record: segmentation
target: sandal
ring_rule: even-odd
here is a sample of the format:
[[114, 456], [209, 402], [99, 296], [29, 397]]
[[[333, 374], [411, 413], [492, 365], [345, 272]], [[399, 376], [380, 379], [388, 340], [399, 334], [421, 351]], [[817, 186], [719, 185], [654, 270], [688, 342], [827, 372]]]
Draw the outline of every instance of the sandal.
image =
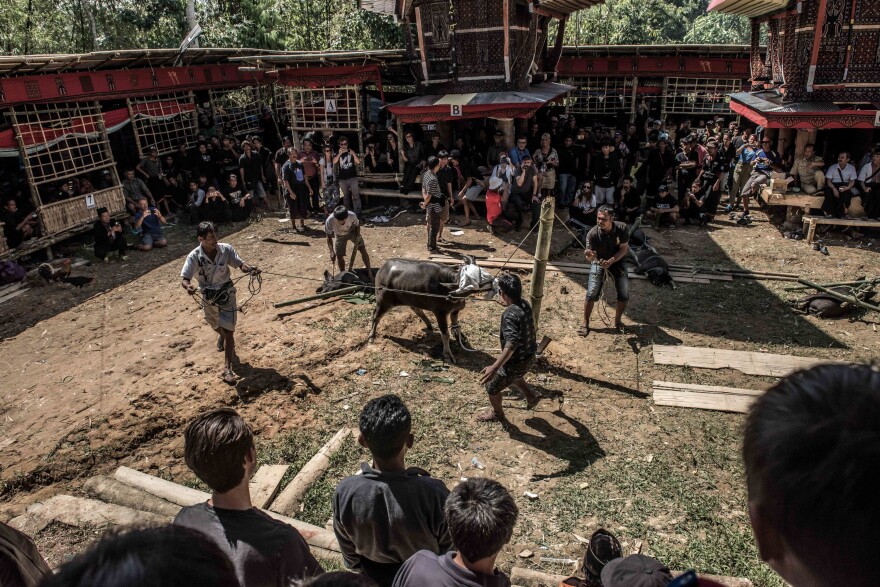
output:
[[235, 375], [231, 369], [226, 369], [223, 374], [222, 378], [224, 382], [230, 385], [234, 385], [236, 383], [237, 379]]
[[625, 333], [625, 327], [623, 323], [617, 323], [614, 325], [614, 329], [615, 329], [617, 333], [621, 334]]
[[577, 334], [582, 337], [586, 337], [590, 334], [590, 329], [588, 325], [582, 325], [577, 329]]
[[460, 225], [461, 228], [466, 227], [471, 225], [472, 224], [471, 221], [466, 221], [466, 222]]
[[498, 416], [493, 410], [487, 410], [476, 416], [476, 420], [479, 422], [501, 422], [507, 419], [502, 416]]

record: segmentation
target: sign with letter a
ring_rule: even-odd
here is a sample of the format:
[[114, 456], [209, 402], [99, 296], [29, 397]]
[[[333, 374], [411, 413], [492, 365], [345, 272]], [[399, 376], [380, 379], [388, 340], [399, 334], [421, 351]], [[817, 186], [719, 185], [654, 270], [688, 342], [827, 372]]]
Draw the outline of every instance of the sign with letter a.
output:
[[325, 99], [325, 113], [337, 113], [336, 99]]
[[450, 116], [455, 117], [461, 117], [463, 114], [463, 110], [462, 105], [456, 104], [450, 104]]

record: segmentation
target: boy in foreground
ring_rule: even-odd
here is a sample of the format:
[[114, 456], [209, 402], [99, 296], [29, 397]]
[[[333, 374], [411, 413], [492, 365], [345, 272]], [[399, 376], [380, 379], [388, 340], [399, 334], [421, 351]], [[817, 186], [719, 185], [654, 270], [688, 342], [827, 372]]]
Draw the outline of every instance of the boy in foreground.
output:
[[232, 562], [240, 584], [250, 587], [275, 587], [324, 572], [296, 529], [272, 518], [252, 505], [248, 483], [256, 468], [256, 457], [252, 431], [242, 418], [231, 408], [220, 408], [201, 415], [188, 426], [185, 432], [185, 462], [198, 478], [211, 488], [212, 494], [208, 502], [182, 508], [174, 520], [174, 524], [199, 531], [216, 543]]
[[501, 549], [510, 541], [518, 515], [518, 509], [510, 493], [497, 481], [484, 478], [472, 478], [460, 483], [451, 493], [444, 508], [455, 550], [442, 555], [427, 551], [419, 551], [403, 565], [395, 579], [393, 587], [505, 587], [510, 585], [509, 578], [495, 568], [495, 561]]
[[404, 561], [420, 550], [442, 555], [452, 546], [443, 510], [449, 491], [441, 481], [434, 479], [424, 470], [414, 467], [406, 468], [405, 455], [413, 443], [411, 414], [397, 395], [386, 395], [369, 401], [361, 412], [359, 443], [370, 450], [373, 457], [372, 466], [361, 463], [362, 474], [348, 477], [339, 482], [333, 498], [333, 524], [346, 567], [362, 572], [383, 587], [391, 586], [395, 575]]

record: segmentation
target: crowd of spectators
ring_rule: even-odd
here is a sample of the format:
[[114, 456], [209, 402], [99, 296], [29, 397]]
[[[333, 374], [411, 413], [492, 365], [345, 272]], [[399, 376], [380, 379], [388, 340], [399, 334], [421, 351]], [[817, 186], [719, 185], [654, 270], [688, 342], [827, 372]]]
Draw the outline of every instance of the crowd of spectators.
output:
[[[477, 477], [460, 480], [451, 490], [425, 470], [407, 465], [405, 456], [415, 442], [412, 415], [397, 395], [387, 395], [369, 400], [360, 414], [358, 442], [372, 454], [372, 463], [362, 463], [360, 473], [340, 480], [333, 497], [333, 526], [348, 572], [325, 573], [299, 531], [252, 506], [249, 485], [257, 462], [253, 431], [232, 408], [211, 410], [192, 421], [184, 433], [184, 458], [187, 465], [212, 491], [209, 501], [181, 509], [172, 526], [108, 533], [94, 547], [61, 566], [54, 576], [26, 536], [0, 523], [0, 583], [6, 587], [33, 586], [60, 587], [160, 585], [194, 587], [202, 585], [256, 587], [287, 585], [441, 587], [510, 586], [510, 579], [495, 566], [498, 555], [511, 540], [519, 515], [515, 499], [499, 481]], [[880, 537], [880, 508], [873, 496], [880, 459], [880, 438], [875, 422], [880, 415], [880, 370], [868, 365], [827, 364], [789, 375], [756, 400], [747, 417], [742, 451], [748, 495], [749, 514], [760, 557], [792, 587], [819, 585], [875, 586], [874, 556]], [[718, 585], [690, 571], [676, 580], [666, 564], [643, 554], [626, 555], [615, 537], [601, 528], [592, 535], [578, 575], [565, 580], [562, 585], [630, 587], [680, 585]]]

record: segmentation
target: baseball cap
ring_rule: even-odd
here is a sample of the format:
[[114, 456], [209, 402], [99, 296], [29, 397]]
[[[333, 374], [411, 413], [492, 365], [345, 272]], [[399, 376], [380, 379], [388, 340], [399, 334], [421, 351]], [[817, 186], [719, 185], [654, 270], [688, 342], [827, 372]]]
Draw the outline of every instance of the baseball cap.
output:
[[674, 579], [668, 568], [664, 564], [657, 560], [641, 554], [634, 554], [624, 558], [615, 559], [605, 565], [601, 573], [601, 579], [603, 587], [664, 587]]
[[661, 184], [658, 188], [658, 192], [668, 192], [668, 188], [666, 184]]
[[449, 157], [449, 153], [445, 150], [442, 150], [437, 153], [438, 158], [447, 158]]
[[500, 188], [503, 184], [502, 178], [494, 176], [489, 179], [489, 183], [488, 185], [490, 190], [496, 190]]
[[449, 156], [454, 159], [459, 159], [461, 155], [460, 151], [456, 149], [452, 149], [454, 150], [451, 150]]

